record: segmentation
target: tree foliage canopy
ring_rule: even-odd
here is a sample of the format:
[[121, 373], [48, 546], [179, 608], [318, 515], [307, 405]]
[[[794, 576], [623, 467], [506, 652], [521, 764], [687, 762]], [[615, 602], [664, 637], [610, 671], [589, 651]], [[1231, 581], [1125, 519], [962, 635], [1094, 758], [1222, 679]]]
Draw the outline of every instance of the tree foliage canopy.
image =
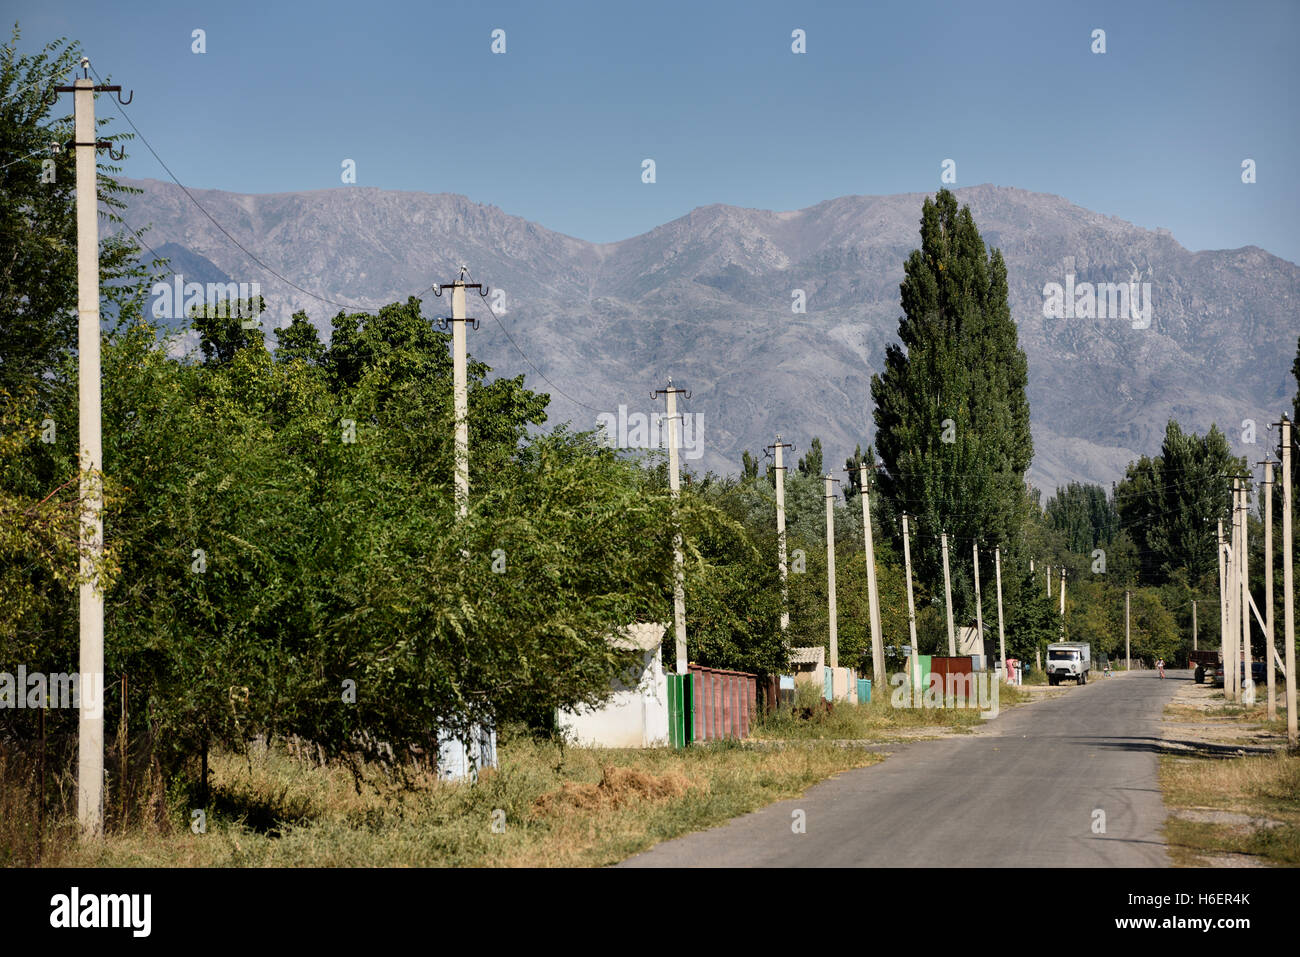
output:
[[956, 539], [1008, 544], [1016, 541], [1023, 516], [1023, 481], [1033, 455], [1027, 396], [1027, 364], [1008, 305], [1006, 268], [1000, 251], [987, 252], [968, 207], [959, 209], [951, 191], [942, 190], [921, 209], [921, 246], [908, 256], [901, 291], [903, 315], [899, 323], [899, 344], [887, 348], [883, 372], [872, 377], [871, 390], [875, 401], [876, 445], [883, 466], [879, 485], [890, 515], [910, 514], [921, 534], [913, 548], [917, 573], [925, 583], [942, 583], [938, 536], [945, 529]]

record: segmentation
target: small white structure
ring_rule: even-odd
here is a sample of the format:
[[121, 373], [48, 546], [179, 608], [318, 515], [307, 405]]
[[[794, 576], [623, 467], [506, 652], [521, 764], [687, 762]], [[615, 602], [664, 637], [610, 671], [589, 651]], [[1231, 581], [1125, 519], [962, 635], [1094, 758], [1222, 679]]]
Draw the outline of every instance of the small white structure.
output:
[[985, 654], [984, 639], [975, 626], [959, 628], [957, 636], [957, 656], [976, 656], [983, 657]]
[[478, 771], [484, 768], [497, 768], [496, 733], [477, 725], [471, 728], [467, 741], [442, 733], [438, 735], [439, 750], [437, 765], [438, 777], [443, 780], [455, 781], [465, 779], [476, 780]]
[[561, 709], [558, 714], [558, 723], [561, 730], [580, 746], [631, 748], [666, 746], [669, 742], [669, 718], [667, 679], [663, 669], [661, 644], [666, 627], [664, 623], [641, 623], [625, 627], [620, 635], [609, 640], [614, 646], [638, 649], [642, 653], [640, 669], [635, 684], [630, 685], [616, 679], [612, 696], [601, 706], [593, 710], [577, 711]]

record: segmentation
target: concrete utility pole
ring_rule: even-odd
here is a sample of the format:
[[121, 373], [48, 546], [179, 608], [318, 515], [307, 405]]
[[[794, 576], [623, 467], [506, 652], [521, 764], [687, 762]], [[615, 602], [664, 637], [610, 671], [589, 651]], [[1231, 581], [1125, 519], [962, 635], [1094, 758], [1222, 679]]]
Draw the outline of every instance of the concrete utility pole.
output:
[[89, 58], [81, 58], [82, 76], [71, 86], [55, 86], [55, 93], [74, 93], [76, 171], [78, 302], [79, 479], [79, 661], [81, 687], [78, 735], [78, 822], [84, 839], [102, 838], [103, 826], [104, 756], [103, 720], [103, 645], [104, 595], [98, 578], [103, 554], [103, 457], [102, 452], [97, 171], [97, 150], [112, 147], [109, 141], [97, 140], [94, 101], [95, 92], [115, 92], [120, 98], [120, 86], [96, 85], [89, 77]]
[[[683, 675], [688, 673], [684, 588], [684, 566], [680, 525], [674, 515], [674, 622], [676, 653], [676, 674]], [[676, 396], [686, 390], [674, 388], [670, 376], [666, 390], [656, 390], [653, 397], [663, 394], [666, 400], [668, 436], [670, 493], [675, 502], [680, 496], [680, 483], [678, 445], [679, 418], [677, 413]]]
[[1264, 626], [1265, 638], [1264, 654], [1267, 692], [1267, 720], [1276, 720], [1275, 656], [1276, 652], [1274, 618], [1274, 570], [1272, 524], [1273, 512], [1272, 508], [1273, 464], [1271, 460], [1264, 460], [1264, 493], [1265, 499], [1264, 522], [1265, 586], [1266, 617]]
[[1221, 659], [1224, 664], [1225, 688], [1225, 697], [1228, 697], [1227, 682], [1228, 640], [1228, 633], [1227, 549], [1223, 527], [1223, 521], [1220, 517], [1217, 522], [1218, 560], [1220, 611], [1220, 649]]
[[[83, 689], [79, 720], [78, 781], [78, 819], [85, 837], [102, 836], [104, 768], [102, 700], [104, 595], [99, 585], [96, 567], [103, 554], [102, 444], [97, 181], [97, 147], [94, 102], [95, 84], [88, 78], [79, 78], [74, 83], [77, 214], [79, 432], [80, 459], [81, 541], [79, 598], [80, 668]], [[94, 691], [85, 694], [88, 682], [94, 682]]]
[[838, 653], [836, 592], [835, 546], [834, 533], [834, 484], [836, 480], [828, 472], [823, 480], [825, 485], [828, 587], [828, 615], [830, 668], [839, 668]]
[[1292, 520], [1293, 506], [1292, 468], [1292, 422], [1283, 414], [1281, 424], [1283, 514], [1283, 593], [1284, 615], [1285, 671], [1288, 746], [1293, 749], [1300, 745], [1297, 723], [1297, 688], [1295, 666], [1295, 642]]
[[1194, 598], [1191, 603], [1192, 604], [1193, 632], [1193, 649], [1194, 651], [1198, 650], [1197, 637], [1197, 602]]
[[1064, 630], [1065, 614], [1066, 590], [1066, 570], [1063, 565], [1060, 571], [1059, 593], [1060, 591], [1060, 635], [1063, 641], [1065, 636]]
[[909, 636], [911, 651], [911, 660], [912, 678], [914, 685], [919, 685], [920, 680], [916, 625], [916, 618], [912, 585], [912, 571], [910, 553], [910, 544], [908, 516], [904, 513], [901, 518], [903, 538], [908, 612]]
[[1231, 680], [1229, 687], [1231, 700], [1239, 703], [1241, 694], [1239, 670], [1241, 637], [1240, 603], [1241, 599], [1240, 563], [1241, 551], [1241, 528], [1239, 504], [1240, 479], [1234, 477], [1232, 499], [1232, 541], [1229, 565], [1229, 606], [1230, 618], [1229, 625], [1231, 661], [1225, 669], [1226, 674]]
[[1046, 570], [1046, 592], [1047, 596], [1050, 600], [1052, 594], [1051, 590], [1052, 568], [1049, 563]]
[[947, 632], [948, 638], [948, 648], [950, 656], [956, 656], [956, 650], [954, 624], [949, 569], [948, 549], [946, 532], [941, 532], [941, 544], [944, 572]]
[[863, 517], [864, 541], [867, 566], [869, 598], [869, 611], [872, 647], [873, 667], [873, 687], [883, 688], [885, 680], [883, 642], [880, 614], [875, 561], [873, 531], [868, 494], [867, 465], [860, 462], [859, 469]]
[[983, 654], [983, 628], [979, 563], [978, 542], [974, 542], [973, 547], [973, 562], [977, 633], [980, 649]]
[[1126, 652], [1126, 671], [1131, 671], [1131, 646], [1130, 615], [1130, 592], [1126, 590], [1125, 595], [1125, 630]]
[[454, 368], [453, 372], [455, 432], [455, 491], [459, 518], [466, 518], [468, 510], [469, 470], [467, 384], [467, 349], [465, 285], [464, 280], [467, 270], [462, 266], [460, 277], [453, 285], [451, 295]]
[[1005, 674], [1006, 665], [1005, 650], [1005, 641], [1002, 602], [1002, 591], [1000, 565], [1000, 546], [996, 546], [995, 551], [995, 567], [998, 613], [999, 653], [1001, 664], [1002, 673]]
[[778, 560], [781, 589], [781, 608], [780, 625], [782, 633], [783, 643], [788, 645], [785, 638], [789, 626], [787, 568], [787, 549], [785, 509], [783, 451], [787, 448], [793, 450], [793, 445], [783, 443], [781, 434], [777, 434], [775, 443], [772, 447], [774, 454], [774, 470], [776, 501], [776, 516]]
[[1242, 481], [1239, 496], [1242, 533], [1241, 542], [1240, 569], [1242, 645], [1241, 650], [1242, 671], [1240, 684], [1243, 688], [1253, 684], [1252, 653], [1250, 615], [1251, 598], [1249, 590], [1248, 541], [1248, 494], [1245, 482]]

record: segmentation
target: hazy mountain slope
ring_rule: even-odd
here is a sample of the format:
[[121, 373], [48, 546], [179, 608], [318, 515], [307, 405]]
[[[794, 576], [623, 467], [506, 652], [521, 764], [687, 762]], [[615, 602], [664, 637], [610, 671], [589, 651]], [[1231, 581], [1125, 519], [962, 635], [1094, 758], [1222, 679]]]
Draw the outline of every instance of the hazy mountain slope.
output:
[[[237, 281], [257, 281], [277, 322], [303, 307], [324, 330], [342, 305], [370, 307], [420, 293], [431, 316], [449, 308], [426, 292], [430, 283], [454, 278], [457, 264], [468, 263], [474, 278], [500, 290], [501, 323], [532, 363], [524, 361], [479, 301], [470, 310], [487, 321], [471, 337], [470, 348], [504, 374], [526, 373], [533, 387], [553, 393], [553, 418], [591, 427], [600, 411], [654, 411], [650, 393], [671, 374], [694, 393], [685, 408], [703, 415], [705, 454], [688, 465], [736, 472], [742, 448], [758, 451], [779, 430], [801, 447], [819, 434], [835, 467], [873, 431], [869, 382], [896, 330], [903, 261], [916, 244], [922, 194], [840, 197], [797, 212], [777, 212], [711, 205], [620, 243], [597, 245], [562, 235], [461, 196], [353, 188], [253, 196], [197, 189], [194, 196], [231, 235], [286, 279], [332, 302], [322, 302], [261, 270], [172, 185], [143, 180], [126, 219], [135, 229], [151, 223], [150, 242], [175, 244]], [[1134, 456], [1155, 451], [1169, 416], [1198, 431], [1217, 421], [1240, 452], [1259, 458], [1265, 446], [1241, 446], [1241, 420], [1254, 419], [1261, 437], [1294, 389], [1289, 373], [1300, 325], [1300, 269], [1257, 248], [1191, 253], [1164, 230], [1150, 231], [1073, 205], [1060, 197], [1003, 187], [979, 186], [957, 190], [990, 245], [1001, 247], [1008, 264], [1012, 308], [1030, 364], [1030, 394], [1036, 450], [1031, 480], [1048, 490], [1071, 479], [1110, 483]], [[1127, 283], [1135, 271], [1151, 287], [1151, 326], [1137, 330], [1127, 318], [1044, 318], [1044, 284], [1065, 282], [1069, 256], [1077, 281]], [[807, 314], [790, 311], [795, 288], [807, 294]], [[192, 261], [176, 256], [176, 272]]]

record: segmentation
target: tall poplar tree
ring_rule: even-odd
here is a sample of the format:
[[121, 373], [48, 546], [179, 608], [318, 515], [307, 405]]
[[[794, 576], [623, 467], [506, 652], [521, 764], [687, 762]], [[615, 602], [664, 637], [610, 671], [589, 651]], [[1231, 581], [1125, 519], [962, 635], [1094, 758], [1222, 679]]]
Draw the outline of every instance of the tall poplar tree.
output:
[[[1006, 266], [999, 250], [988, 253], [968, 207], [959, 209], [953, 193], [943, 189], [921, 209], [921, 246], [909, 255], [901, 288], [900, 344], [887, 348], [883, 373], [872, 377], [877, 449], [882, 465], [879, 481], [883, 504], [892, 518], [904, 512], [914, 517], [913, 559], [922, 582], [942, 587], [939, 533], [946, 529], [957, 553], [966, 554], [971, 540], [1014, 545], [1026, 504], [1024, 477], [1033, 455], [1027, 394], [1027, 362], [1009, 309]], [[959, 608], [968, 605], [964, 564], [957, 563], [954, 573]]]

